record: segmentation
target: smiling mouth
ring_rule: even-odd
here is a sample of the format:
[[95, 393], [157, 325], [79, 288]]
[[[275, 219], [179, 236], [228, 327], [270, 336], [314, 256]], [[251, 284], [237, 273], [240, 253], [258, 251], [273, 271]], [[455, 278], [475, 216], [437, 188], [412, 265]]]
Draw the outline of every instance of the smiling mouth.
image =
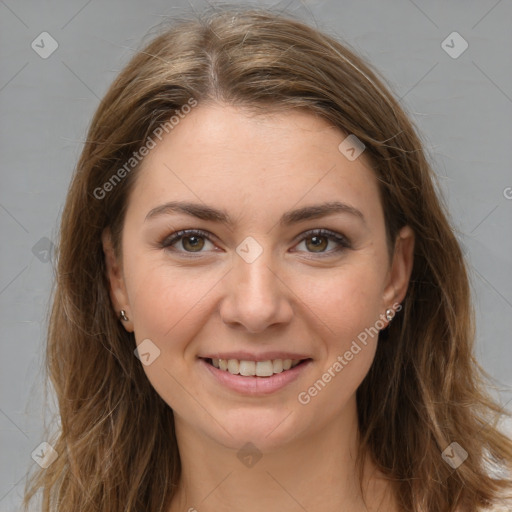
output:
[[249, 377], [270, 377], [276, 374], [285, 372], [310, 360], [310, 359], [295, 360], [289, 359], [278, 359], [262, 361], [253, 361], [232, 359], [202, 358], [209, 364], [222, 371], [228, 372], [234, 375], [239, 375]]

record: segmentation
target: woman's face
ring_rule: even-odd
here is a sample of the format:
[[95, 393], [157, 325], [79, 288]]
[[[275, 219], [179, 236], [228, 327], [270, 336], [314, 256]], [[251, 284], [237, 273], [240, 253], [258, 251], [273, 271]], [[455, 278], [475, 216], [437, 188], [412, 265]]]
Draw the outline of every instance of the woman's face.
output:
[[[144, 370], [153, 387], [173, 410], [176, 424], [230, 447], [238, 448], [250, 440], [260, 450], [307, 437], [347, 414], [354, 415], [356, 390], [371, 366], [377, 343], [376, 331], [388, 324], [383, 313], [404, 298], [412, 264], [413, 237], [406, 227], [397, 242], [394, 260], [389, 261], [383, 212], [376, 180], [363, 151], [362, 155], [338, 147], [347, 135], [311, 114], [299, 111], [258, 117], [230, 106], [198, 105], [145, 157], [128, 205], [122, 240], [122, 268], [114, 261], [108, 236], [103, 237], [111, 284], [111, 296], [117, 311], [124, 309], [130, 320], [122, 325], [134, 332]], [[172, 234], [181, 230], [201, 230], [172, 241]]]

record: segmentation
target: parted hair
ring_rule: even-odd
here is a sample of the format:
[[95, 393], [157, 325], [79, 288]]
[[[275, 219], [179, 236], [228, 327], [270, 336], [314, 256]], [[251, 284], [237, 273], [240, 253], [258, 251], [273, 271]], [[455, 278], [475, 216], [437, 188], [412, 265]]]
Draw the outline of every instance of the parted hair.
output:
[[[357, 392], [360, 463], [366, 453], [389, 479], [402, 512], [484, 511], [511, 486], [512, 441], [499, 430], [497, 423], [505, 414], [488, 390], [492, 381], [474, 358], [475, 327], [468, 268], [419, 132], [378, 72], [345, 43], [294, 16], [266, 8], [228, 6], [166, 21], [120, 72], [96, 110], [70, 184], [60, 222], [46, 346], [45, 375], [57, 399], [60, 426], [47, 437], [59, 455], [49, 467], [35, 471], [26, 484], [24, 506], [40, 495], [43, 512], [167, 512], [178, 485], [181, 471], [172, 410], [154, 390], [134, 354], [135, 338], [123, 328], [111, 302], [100, 233], [109, 226], [117, 256], [122, 257], [120, 242], [127, 205], [137, 177], [138, 165], [133, 166], [100, 199], [97, 193], [157, 129], [192, 99], [199, 105], [214, 102], [243, 107], [262, 115], [271, 112], [302, 108], [361, 140], [378, 182], [390, 252], [400, 227], [408, 224], [415, 233], [414, 264], [402, 311], [391, 321], [385, 340], [380, 339], [372, 366]], [[456, 470], [443, 460], [443, 451], [455, 440], [469, 455]]]

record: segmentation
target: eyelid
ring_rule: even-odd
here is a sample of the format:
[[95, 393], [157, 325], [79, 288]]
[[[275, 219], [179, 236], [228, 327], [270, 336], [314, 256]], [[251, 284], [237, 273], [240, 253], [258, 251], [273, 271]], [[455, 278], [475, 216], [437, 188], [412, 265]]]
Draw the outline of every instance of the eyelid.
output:
[[[163, 248], [168, 248], [175, 243], [188, 236], [192, 236], [196, 235], [204, 238], [210, 241], [215, 240], [219, 240], [213, 234], [207, 231], [200, 229], [190, 228], [176, 231], [164, 237], [158, 244]], [[175, 251], [190, 254], [194, 254], [193, 252], [181, 251]]]
[[[329, 239], [335, 241], [346, 248], [351, 248], [351, 243], [349, 239], [345, 236], [340, 233], [323, 228], [314, 228], [301, 233], [295, 240], [299, 243], [310, 236], [323, 236]], [[309, 254], [315, 254], [314, 252]]]
[[[322, 236], [329, 240], [334, 241], [338, 244], [338, 248], [330, 251], [317, 253], [313, 252], [305, 253], [313, 255], [317, 254], [321, 257], [324, 255], [330, 255], [352, 247], [350, 240], [345, 236], [339, 233], [323, 228], [314, 228], [301, 233], [294, 240], [294, 246], [312, 236]], [[176, 231], [165, 237], [159, 244], [161, 248], [168, 249], [175, 243], [188, 236], [199, 236], [213, 243], [213, 240], [218, 240], [216, 236], [209, 232], [201, 229], [190, 228]], [[193, 256], [191, 255], [200, 254], [204, 251], [200, 251], [196, 253], [188, 251], [174, 251], [176, 252]]]

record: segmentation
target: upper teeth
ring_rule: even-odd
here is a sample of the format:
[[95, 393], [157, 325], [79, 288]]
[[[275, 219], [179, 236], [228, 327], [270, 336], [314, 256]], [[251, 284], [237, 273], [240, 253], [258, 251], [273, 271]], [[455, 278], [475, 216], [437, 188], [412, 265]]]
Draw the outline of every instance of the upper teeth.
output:
[[243, 376], [255, 376], [264, 377], [271, 376], [276, 373], [280, 373], [296, 366], [302, 360], [280, 359], [261, 361], [256, 361], [229, 359], [219, 359], [213, 358], [212, 361], [213, 366], [222, 370], [227, 371], [234, 375], [239, 374]]

